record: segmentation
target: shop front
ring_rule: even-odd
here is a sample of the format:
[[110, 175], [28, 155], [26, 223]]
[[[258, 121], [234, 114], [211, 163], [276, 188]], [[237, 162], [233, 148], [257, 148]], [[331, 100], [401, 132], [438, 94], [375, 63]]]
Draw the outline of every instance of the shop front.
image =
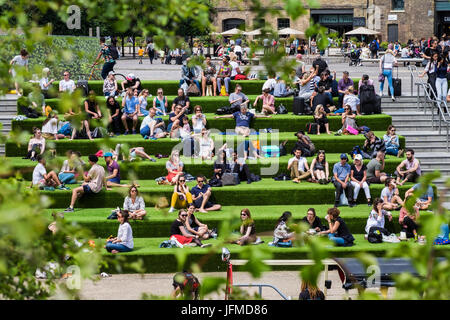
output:
[[445, 1], [436, 1], [436, 7], [435, 30], [435, 34], [439, 37], [441, 37], [445, 33], [448, 37], [450, 34], [450, 2], [447, 0]]
[[317, 23], [327, 28], [329, 32], [338, 32], [339, 36], [343, 36], [347, 32], [352, 30], [354, 21], [353, 16], [353, 9], [311, 9], [311, 17], [315, 23]]

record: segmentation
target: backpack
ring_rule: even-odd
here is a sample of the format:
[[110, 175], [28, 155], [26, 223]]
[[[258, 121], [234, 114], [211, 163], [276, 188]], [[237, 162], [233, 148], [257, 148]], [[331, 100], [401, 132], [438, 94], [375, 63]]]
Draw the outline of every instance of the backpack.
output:
[[371, 243], [382, 243], [383, 241], [383, 237], [380, 231], [378, 230], [376, 230], [368, 234], [368, 241]]
[[373, 41], [371, 42], [369, 47], [370, 51], [375, 51], [377, 50], [376, 46], [375, 41]]
[[72, 128], [70, 122], [66, 122], [58, 131], [58, 134], [63, 134], [65, 136], [70, 136], [72, 132]]
[[278, 107], [277, 113], [280, 114], [288, 114], [288, 112], [286, 108], [283, 104], [280, 104]]
[[114, 60], [118, 60], [120, 58], [120, 54], [117, 48], [118, 47], [116, 47], [112, 45], [108, 45], [108, 47], [110, 51], [111, 56]]
[[187, 96], [200, 96], [200, 91], [195, 83], [191, 83], [188, 87], [187, 92]]
[[307, 123], [306, 126], [306, 130], [308, 134], [317, 134], [318, 132], [318, 126], [320, 126], [316, 123]]

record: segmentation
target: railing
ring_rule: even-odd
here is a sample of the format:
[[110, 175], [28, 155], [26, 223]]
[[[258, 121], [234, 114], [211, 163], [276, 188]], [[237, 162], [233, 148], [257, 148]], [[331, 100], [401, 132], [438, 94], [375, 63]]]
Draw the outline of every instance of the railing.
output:
[[[427, 106], [429, 106], [431, 110], [432, 118], [432, 129], [435, 129], [435, 113], [437, 117], [439, 122], [436, 126], [439, 130], [439, 134], [441, 134], [443, 125], [446, 127], [446, 151], [449, 152], [449, 137], [450, 115], [449, 108], [447, 102], [444, 97], [443, 101], [439, 96], [438, 98], [435, 91], [431, 85], [419, 77], [418, 71], [416, 67], [411, 65], [407, 67], [410, 71], [411, 77], [411, 88], [412, 96], [414, 96], [413, 88], [413, 84], [415, 84], [417, 88], [417, 103], [417, 111], [421, 110], [420, 109], [420, 105], [424, 107], [424, 115], [427, 111]], [[422, 99], [421, 92], [421, 88], [423, 91], [423, 97]]]
[[238, 285], [233, 285], [233, 287], [258, 287], [259, 289], [259, 296], [262, 297], [262, 291], [263, 287], [266, 287], [271, 288], [275, 291], [285, 300], [291, 300], [291, 298], [284, 295], [280, 290], [273, 286], [268, 284], [236, 284]]

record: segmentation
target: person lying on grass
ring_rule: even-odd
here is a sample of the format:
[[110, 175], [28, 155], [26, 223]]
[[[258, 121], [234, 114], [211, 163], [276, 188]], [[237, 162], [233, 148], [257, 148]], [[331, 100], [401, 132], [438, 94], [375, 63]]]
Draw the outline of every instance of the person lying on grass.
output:
[[129, 252], [133, 250], [134, 246], [133, 236], [132, 229], [128, 221], [129, 217], [129, 214], [127, 210], [122, 210], [118, 212], [118, 220], [120, 224], [117, 237], [113, 238], [109, 238], [105, 247], [108, 252], [115, 254], [121, 252]]

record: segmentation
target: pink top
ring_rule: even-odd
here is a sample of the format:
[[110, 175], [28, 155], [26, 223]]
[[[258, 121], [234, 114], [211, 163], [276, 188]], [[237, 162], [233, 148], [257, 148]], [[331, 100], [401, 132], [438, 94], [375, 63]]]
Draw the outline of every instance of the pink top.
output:
[[269, 105], [270, 107], [274, 107], [274, 105], [275, 99], [273, 95], [269, 94], [266, 96], [263, 94], [257, 98], [262, 99], [263, 103], [263, 105]]

